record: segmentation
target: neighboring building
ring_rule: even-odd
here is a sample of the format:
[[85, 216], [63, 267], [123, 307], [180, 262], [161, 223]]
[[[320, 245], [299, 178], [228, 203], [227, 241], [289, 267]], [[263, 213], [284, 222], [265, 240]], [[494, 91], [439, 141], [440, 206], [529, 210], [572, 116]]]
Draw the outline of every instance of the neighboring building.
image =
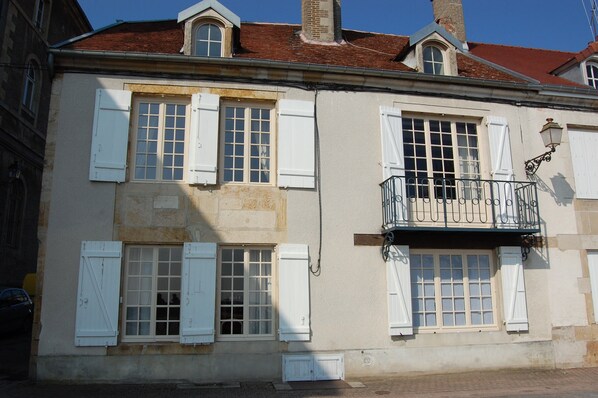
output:
[[44, 154], [51, 92], [51, 64], [48, 60], [48, 46], [92, 30], [91, 26], [76, 0], [7, 0], [0, 2], [0, 284], [21, 286], [25, 275], [36, 271], [38, 247], [37, 230]]
[[[180, 12], [177, 20], [115, 24], [54, 48], [55, 73], [42, 201], [40, 267], [45, 275], [35, 364], [38, 378], [46, 380], [189, 380], [195, 382], [266, 379], [311, 380], [419, 372], [450, 372], [501, 368], [590, 366], [598, 362], [598, 330], [592, 299], [598, 299], [598, 278], [591, 277], [598, 251], [597, 182], [583, 173], [595, 173], [598, 95], [586, 73], [593, 46], [579, 54], [466, 42], [460, 0], [434, 0], [435, 21], [408, 37], [340, 29], [340, 1], [302, 0], [303, 26], [245, 22], [216, 0], [206, 0]], [[562, 143], [534, 175], [526, 176], [526, 161], [546, 151], [538, 133], [551, 117], [564, 128]]]

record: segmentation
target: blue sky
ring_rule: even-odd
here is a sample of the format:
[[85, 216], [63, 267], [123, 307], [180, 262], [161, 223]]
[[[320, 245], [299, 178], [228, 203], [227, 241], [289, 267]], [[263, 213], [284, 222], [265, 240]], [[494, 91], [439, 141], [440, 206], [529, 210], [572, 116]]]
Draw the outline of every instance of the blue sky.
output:
[[[578, 52], [584, 49], [593, 38], [582, 2], [589, 4], [589, 0], [463, 0], [468, 40], [472, 41]], [[343, 28], [401, 35], [410, 35], [433, 20], [431, 0], [342, 0]], [[143, 20], [175, 19], [179, 12], [200, 1], [192, 0], [78, 0], [95, 29], [111, 24], [118, 20], [132, 21]], [[300, 0], [220, 0], [220, 2], [240, 17], [242, 21], [257, 22], [300, 23]]]

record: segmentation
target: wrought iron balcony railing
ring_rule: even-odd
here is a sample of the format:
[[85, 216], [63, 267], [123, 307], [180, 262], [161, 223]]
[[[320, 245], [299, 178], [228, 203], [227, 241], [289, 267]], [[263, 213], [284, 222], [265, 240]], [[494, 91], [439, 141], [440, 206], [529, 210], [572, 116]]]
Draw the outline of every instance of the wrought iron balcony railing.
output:
[[540, 232], [540, 221], [536, 186], [535, 182], [506, 181], [471, 179], [412, 177], [393, 176], [382, 183], [383, 231], [389, 231], [404, 228], [449, 228], [505, 230], [527, 234]]

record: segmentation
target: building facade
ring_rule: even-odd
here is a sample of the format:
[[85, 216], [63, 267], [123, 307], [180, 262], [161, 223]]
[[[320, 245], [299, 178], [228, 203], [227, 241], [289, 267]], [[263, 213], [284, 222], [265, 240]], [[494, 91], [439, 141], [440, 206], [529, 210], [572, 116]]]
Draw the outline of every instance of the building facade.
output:
[[49, 118], [49, 108], [52, 70], [48, 58], [48, 46], [92, 30], [91, 26], [76, 1], [58, 0], [27, 0], [19, 1], [7, 0], [0, 5], [0, 113], [0, 234], [0, 284], [21, 286], [25, 275], [36, 271], [38, 245], [37, 230], [46, 133], [46, 128]]
[[[179, 13], [177, 20], [115, 24], [52, 49], [56, 72], [52, 96], [42, 200], [47, 216], [40, 219], [40, 266], [44, 273], [43, 296], [35, 337], [38, 341], [34, 361], [38, 378], [48, 380], [186, 380], [197, 382], [236, 380], [311, 380], [422, 372], [451, 372], [498, 368], [590, 366], [596, 364], [598, 330], [592, 300], [595, 229], [593, 200], [582, 192], [585, 183], [595, 188], [575, 154], [591, 147], [598, 122], [598, 94], [585, 74], [587, 59], [578, 54], [465, 42], [462, 8], [457, 0], [434, 5], [435, 21], [408, 37], [340, 30], [340, 1], [303, 1], [303, 26], [246, 23], [217, 0], [205, 0]], [[560, 145], [536, 171], [525, 162], [546, 150], [538, 133], [546, 125], [564, 133]], [[509, 64], [516, 54], [546, 62]]]

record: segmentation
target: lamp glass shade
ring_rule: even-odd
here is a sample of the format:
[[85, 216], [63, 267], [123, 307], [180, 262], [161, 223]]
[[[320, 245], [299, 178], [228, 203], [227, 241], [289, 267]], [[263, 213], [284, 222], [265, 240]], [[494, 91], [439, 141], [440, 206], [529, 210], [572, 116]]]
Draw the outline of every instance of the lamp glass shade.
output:
[[553, 148], [561, 144], [562, 133], [563, 129], [556, 123], [550, 121], [544, 125], [542, 130], [540, 133], [545, 147]]

